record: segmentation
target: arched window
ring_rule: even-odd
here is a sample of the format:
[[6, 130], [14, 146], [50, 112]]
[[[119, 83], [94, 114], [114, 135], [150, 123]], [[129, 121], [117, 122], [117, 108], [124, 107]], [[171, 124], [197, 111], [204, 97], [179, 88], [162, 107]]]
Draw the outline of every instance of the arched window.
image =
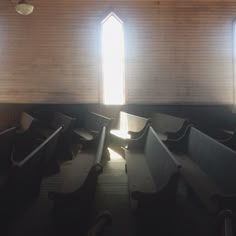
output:
[[123, 23], [112, 11], [102, 22], [102, 60], [103, 82], [103, 104], [110, 104], [117, 105], [124, 104], [125, 100], [124, 91], [124, 78], [125, 74], [124, 63], [124, 38]]
[[233, 92], [233, 97], [234, 101], [233, 102], [235, 106], [236, 104], [236, 19], [234, 19], [233, 24], [233, 87], [234, 85]]

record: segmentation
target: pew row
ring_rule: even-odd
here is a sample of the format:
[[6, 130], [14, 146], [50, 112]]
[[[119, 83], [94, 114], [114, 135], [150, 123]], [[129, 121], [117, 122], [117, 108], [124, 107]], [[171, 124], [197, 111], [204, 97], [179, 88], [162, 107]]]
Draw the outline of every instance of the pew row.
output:
[[55, 222], [59, 230], [68, 234], [69, 231], [73, 232], [73, 230], [77, 232], [79, 224], [81, 228], [80, 236], [88, 229], [87, 226], [88, 220], [90, 216], [90, 212], [95, 193], [97, 180], [99, 174], [102, 173], [103, 168], [102, 165], [102, 160], [104, 153], [104, 148], [106, 140], [106, 131], [107, 127], [103, 126], [100, 132], [99, 136], [96, 137], [96, 146], [93, 142], [93, 149], [91, 146], [88, 150], [84, 150], [80, 153], [78, 153], [77, 157], [70, 161], [65, 162], [61, 167], [61, 171], [60, 173], [64, 179], [64, 183], [61, 187], [61, 192], [48, 192], [49, 199], [53, 200], [53, 213]]
[[[139, 139], [133, 140], [129, 143], [128, 147], [125, 151], [126, 163], [130, 196], [133, 209], [137, 209], [143, 201], [147, 201], [154, 200], [153, 205], [158, 204], [163, 204], [171, 208], [175, 202], [175, 197], [179, 175], [179, 170], [180, 166], [169, 151], [161, 141], [151, 126], [146, 128], [146, 129], [143, 135]], [[165, 199], [164, 203], [161, 201]]]
[[142, 135], [148, 125], [149, 125], [150, 120], [151, 119], [138, 116], [121, 111], [119, 116], [118, 125], [118, 129], [113, 129], [110, 131], [111, 135], [111, 139], [114, 144], [121, 146], [127, 146], [128, 141], [134, 139], [136, 139]]
[[175, 142], [179, 140], [184, 136], [190, 125], [190, 122], [186, 119], [181, 118], [161, 113], [153, 113], [151, 116], [151, 124], [153, 128], [158, 135], [161, 140], [164, 141], [171, 142]]
[[[56, 154], [56, 159], [59, 160], [68, 160], [72, 159], [71, 147], [72, 139], [72, 132], [75, 122], [75, 118], [73, 118], [64, 114], [59, 112], [55, 112], [51, 115], [50, 112], [45, 111], [40, 113], [38, 113], [39, 121], [38, 133], [40, 133], [43, 138], [48, 137], [59, 127], [62, 126], [63, 128], [59, 139], [58, 142], [59, 143], [57, 147]], [[59, 170], [59, 165], [55, 165], [50, 168], [48, 168], [48, 175], [50, 175], [58, 172]]]
[[14, 214], [20, 210], [20, 211], [33, 200], [37, 197], [40, 191], [41, 182], [43, 178], [45, 169], [48, 164], [53, 156], [59, 135], [63, 127], [59, 127], [53, 134], [44, 141], [35, 139], [34, 142], [38, 145], [29, 154], [22, 158], [20, 158], [14, 150], [11, 154], [10, 161], [11, 162], [10, 167], [8, 171], [1, 174], [0, 189], [0, 203], [1, 215], [7, 219], [14, 216]]
[[182, 141], [177, 145], [178, 149], [173, 148], [172, 150], [176, 158], [182, 166], [181, 173], [187, 183], [194, 192], [210, 212], [214, 213], [226, 208], [231, 209], [236, 209], [236, 171], [235, 173], [236, 165], [236, 152], [203, 133], [195, 128], [191, 127]]

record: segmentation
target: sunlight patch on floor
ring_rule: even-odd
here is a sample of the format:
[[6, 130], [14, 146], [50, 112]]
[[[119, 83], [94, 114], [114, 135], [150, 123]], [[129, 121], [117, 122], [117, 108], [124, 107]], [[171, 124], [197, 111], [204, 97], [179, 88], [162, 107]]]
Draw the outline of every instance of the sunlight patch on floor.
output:
[[109, 153], [110, 155], [110, 159], [113, 160], [119, 160], [123, 159], [121, 155], [113, 150], [114, 149], [108, 148]]

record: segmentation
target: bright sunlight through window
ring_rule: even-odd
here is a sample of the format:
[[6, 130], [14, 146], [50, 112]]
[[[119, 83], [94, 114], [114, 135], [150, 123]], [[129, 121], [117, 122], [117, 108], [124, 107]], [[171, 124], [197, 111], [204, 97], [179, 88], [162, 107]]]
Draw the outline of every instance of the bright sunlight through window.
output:
[[233, 76], [234, 78], [233, 77], [234, 81], [234, 105], [236, 105], [236, 18], [233, 23]]
[[110, 13], [104, 20], [102, 23], [102, 58], [103, 80], [103, 104], [118, 105], [124, 104], [124, 44], [124, 40], [123, 23], [114, 13]]

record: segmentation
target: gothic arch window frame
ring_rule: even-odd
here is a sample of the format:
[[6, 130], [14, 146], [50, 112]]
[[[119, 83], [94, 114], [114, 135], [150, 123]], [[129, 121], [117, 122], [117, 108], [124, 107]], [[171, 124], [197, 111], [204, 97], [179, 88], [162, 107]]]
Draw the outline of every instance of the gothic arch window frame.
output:
[[[108, 105], [121, 105], [125, 104], [126, 99], [125, 72], [125, 32], [124, 21], [120, 18], [118, 14], [117, 14], [113, 11], [109, 11], [102, 19], [100, 22], [100, 40], [101, 64], [101, 77], [100, 90], [101, 94], [100, 95], [100, 99], [101, 103]], [[106, 23], [107, 22], [108, 22], [111, 17], [113, 17], [117, 20], [116, 21], [120, 23], [122, 31], [122, 56], [122, 66], [122, 88], [120, 91], [122, 94], [122, 101], [118, 102], [107, 102], [105, 96], [105, 81], [104, 64], [103, 45], [104, 47], [103, 36], [103, 28]]]
[[234, 106], [233, 111], [236, 112], [236, 107], [235, 109], [236, 101], [236, 18], [233, 19], [232, 30], [232, 42], [233, 40], [232, 47], [232, 56], [233, 72], [233, 104]]

